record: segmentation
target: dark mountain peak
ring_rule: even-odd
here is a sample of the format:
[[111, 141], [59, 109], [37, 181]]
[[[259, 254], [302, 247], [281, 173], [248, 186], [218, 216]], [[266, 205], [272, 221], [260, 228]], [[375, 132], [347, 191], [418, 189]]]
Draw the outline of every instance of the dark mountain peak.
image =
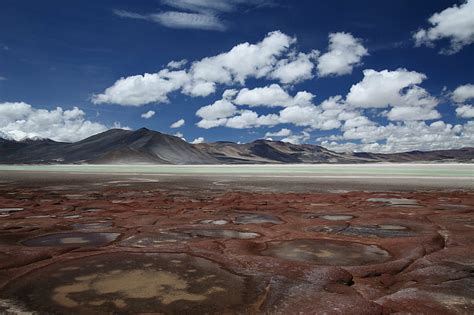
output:
[[140, 128], [133, 132], [138, 133], [145, 133], [152, 132], [156, 132], [158, 131], [153, 131], [147, 128], [144, 127]]
[[94, 135], [74, 143], [75, 144], [90, 143], [95, 141], [97, 142], [108, 141], [112, 141], [116, 139], [120, 138], [132, 132], [124, 129], [114, 128]]
[[261, 139], [257, 139], [250, 143], [258, 144], [275, 145], [292, 146], [296, 145], [289, 142], [286, 142], [278, 140]]
[[108, 164], [123, 163], [184, 164], [242, 164], [281, 163], [361, 163], [385, 161], [390, 162], [435, 161], [474, 162], [474, 148], [465, 148], [457, 150], [443, 150], [427, 152], [416, 151], [403, 153], [382, 154], [370, 153], [357, 153], [351, 154], [337, 153], [316, 145], [308, 144], [299, 145], [285, 142], [260, 139], [244, 144], [227, 141], [192, 145], [178, 137], [145, 128], [141, 128], [137, 130], [111, 129], [74, 143], [66, 143], [56, 142], [49, 139], [27, 139], [21, 142], [0, 138], [0, 163], [14, 164], [19, 163], [104, 163]]
[[[255, 140], [250, 143], [249, 144], [253, 146], [272, 146], [274, 144], [279, 142], [280, 141], [275, 141], [263, 139], [258, 139], [256, 140]], [[283, 143], [282, 141], [281, 143]]]
[[[130, 130], [123, 129], [119, 128], [113, 128], [100, 133], [94, 135], [88, 138], [85, 138], [87, 139], [95, 137], [107, 136], [112, 135], [118, 135], [123, 134], [130, 133]], [[81, 140], [81, 141], [85, 140], [85, 139]]]
[[230, 141], [217, 141], [213, 143], [217, 144], [221, 144], [223, 145], [228, 144], [230, 145], [237, 144], [237, 143]]
[[132, 132], [132, 135], [142, 137], [152, 137], [156, 136], [163, 137], [172, 137], [174, 138], [175, 136], [164, 134], [158, 131], [148, 129], [143, 127]]
[[114, 133], [127, 132], [129, 131], [129, 130], [121, 128], [113, 128], [108, 130], [107, 130], [101, 133], [98, 134]]

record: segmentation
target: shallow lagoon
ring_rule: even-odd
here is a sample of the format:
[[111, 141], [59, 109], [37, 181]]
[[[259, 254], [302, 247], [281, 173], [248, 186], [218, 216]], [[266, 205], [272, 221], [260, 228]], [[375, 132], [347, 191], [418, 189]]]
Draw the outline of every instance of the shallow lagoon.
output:
[[55, 172], [94, 173], [112, 173], [167, 174], [250, 174], [255, 174], [269, 176], [303, 176], [334, 177], [423, 177], [445, 177], [474, 178], [474, 164], [439, 164], [433, 163], [429, 164], [413, 163], [379, 163], [375, 164], [296, 164], [274, 165], [89, 165], [85, 164], [81, 165], [0, 165], [0, 171], [32, 171]]

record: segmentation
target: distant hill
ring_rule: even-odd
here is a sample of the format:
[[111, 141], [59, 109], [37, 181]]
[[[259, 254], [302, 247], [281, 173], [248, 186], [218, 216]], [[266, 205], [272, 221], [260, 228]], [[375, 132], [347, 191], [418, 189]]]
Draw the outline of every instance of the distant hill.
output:
[[355, 156], [361, 157], [383, 162], [403, 162], [426, 161], [451, 161], [470, 162], [474, 162], [474, 148], [469, 148], [446, 150], [422, 151], [414, 151], [399, 153], [384, 154], [370, 153], [354, 153]]
[[337, 153], [326, 149], [320, 146], [304, 144], [305, 145], [297, 145], [279, 141], [257, 140], [247, 144], [238, 144], [231, 142], [221, 142], [197, 144], [196, 147], [212, 156], [220, 162], [224, 164], [275, 163], [291, 163], [295, 164], [300, 163], [358, 163], [369, 162], [372, 160], [362, 157], [358, 157], [351, 154]]
[[171, 164], [203, 164], [218, 163], [214, 158], [178, 137], [168, 135], [143, 128], [135, 131], [131, 131], [119, 129], [112, 129], [74, 143], [60, 143], [49, 140], [21, 142], [15, 142], [4, 140], [5, 144], [0, 144], [0, 163], [8, 164], [17, 163], [95, 163], [111, 164], [132, 163]]
[[364, 153], [337, 153], [316, 145], [297, 145], [278, 141], [258, 140], [245, 144], [239, 144], [231, 142], [222, 142], [195, 144], [191, 144], [178, 137], [142, 128], [135, 131], [113, 129], [95, 135], [78, 142], [72, 143], [55, 142], [49, 139], [27, 139], [22, 141], [0, 138], [0, 164], [70, 164], [74, 163], [107, 164], [128, 164], [135, 163], [158, 164], [259, 164], [274, 163], [281, 164], [290, 163], [294, 164], [305, 163], [359, 163], [382, 162], [405, 162], [428, 161], [474, 162], [474, 148], [466, 148], [455, 150], [445, 150], [425, 152], [417, 151], [402, 153], [386, 154]]

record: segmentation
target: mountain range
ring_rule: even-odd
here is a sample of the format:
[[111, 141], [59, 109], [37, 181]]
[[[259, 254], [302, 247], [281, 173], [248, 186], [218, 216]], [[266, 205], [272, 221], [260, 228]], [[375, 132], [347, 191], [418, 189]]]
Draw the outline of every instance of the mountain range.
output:
[[388, 154], [368, 153], [337, 153], [319, 146], [307, 144], [297, 145], [279, 141], [259, 140], [244, 144], [223, 141], [211, 143], [191, 144], [178, 137], [143, 128], [135, 131], [119, 129], [112, 129], [77, 142], [71, 143], [58, 142], [48, 139], [37, 138], [18, 141], [0, 137], [0, 164], [78, 164], [82, 163], [99, 164], [127, 164], [131, 163], [156, 164], [262, 164], [273, 163], [280, 164], [289, 163], [293, 164], [306, 163], [359, 163], [382, 162], [414, 162], [418, 161], [461, 162], [474, 162], [474, 147], [468, 148], [432, 151], [425, 152], [421, 151]]

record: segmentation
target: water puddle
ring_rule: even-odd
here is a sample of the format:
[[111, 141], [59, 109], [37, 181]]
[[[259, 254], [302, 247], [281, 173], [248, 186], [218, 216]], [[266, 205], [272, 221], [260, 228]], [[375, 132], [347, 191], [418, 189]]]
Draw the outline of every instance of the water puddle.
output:
[[246, 306], [253, 303], [256, 296], [254, 287], [245, 278], [229, 272], [209, 260], [184, 254], [149, 254], [115, 253], [106, 254], [53, 264], [23, 277], [17, 280], [4, 290], [3, 295], [12, 300], [20, 300], [28, 309], [43, 313], [81, 314], [142, 313], [191, 314], [245, 313]]
[[120, 246], [144, 248], [145, 247], [157, 247], [163, 244], [172, 243], [183, 243], [192, 238], [187, 234], [180, 233], [174, 232], [159, 232], [161, 233], [151, 234], [151, 233], [135, 235], [128, 238], [120, 242]]
[[85, 194], [68, 194], [64, 195], [64, 197], [70, 200], [89, 200], [94, 199], [94, 198]]
[[220, 182], [214, 181], [216, 182], [211, 183], [214, 185], [219, 186], [226, 186], [230, 185], [228, 183]]
[[160, 182], [160, 180], [158, 179], [141, 178], [140, 178], [129, 178], [130, 181], [137, 182], [142, 182], [147, 183], [145, 182], [153, 183]]
[[207, 220], [203, 220], [199, 221], [199, 224], [209, 224], [220, 225], [224, 225], [230, 223], [226, 220], [222, 219], [214, 220], [210, 220], [211, 219]]
[[127, 204], [135, 202], [134, 200], [112, 200], [111, 202], [114, 204]]
[[355, 217], [351, 215], [337, 214], [335, 215], [322, 215], [318, 216], [318, 218], [331, 221], [345, 221], [350, 220], [354, 218]]
[[23, 208], [0, 208], [0, 214], [11, 213], [22, 211], [25, 209]]
[[61, 191], [68, 190], [75, 191], [82, 188], [81, 186], [73, 185], [59, 185], [57, 186], [47, 186], [43, 188], [43, 190], [50, 191]]
[[407, 227], [401, 225], [387, 224], [378, 224], [377, 227], [384, 230], [407, 230]]
[[235, 224], [263, 224], [267, 223], [276, 224], [280, 224], [284, 222], [278, 217], [273, 215], [261, 214], [246, 214], [236, 217], [234, 221]]
[[34, 215], [32, 216], [28, 216], [24, 218], [29, 219], [35, 219], [50, 218], [56, 218], [56, 216], [54, 215]]
[[36, 247], [41, 246], [97, 246], [106, 244], [111, 242], [115, 240], [121, 233], [92, 233], [70, 232], [66, 232], [64, 233], [57, 233], [44, 235], [25, 240], [21, 243], [26, 246]]
[[378, 202], [388, 204], [392, 206], [417, 206], [418, 204], [417, 200], [412, 199], [398, 198], [370, 198], [366, 201], [373, 202]]
[[78, 223], [72, 224], [73, 228], [81, 230], [94, 230], [98, 229], [107, 228], [111, 227], [113, 225], [112, 222], [102, 221], [98, 221], [100, 222], [92, 222]]
[[348, 242], [325, 240], [292, 240], [288, 241], [284, 241], [268, 242], [265, 250], [261, 252], [261, 255], [275, 257], [288, 260], [303, 261], [321, 265], [348, 266], [354, 266], [379, 263], [387, 261], [390, 257], [389, 253], [383, 249], [375, 245], [369, 245], [352, 242]]
[[459, 210], [470, 209], [474, 209], [474, 207], [466, 205], [458, 204], [440, 204], [439, 206], [434, 209], [439, 210]]
[[62, 218], [69, 219], [76, 219], [81, 218], [81, 215], [67, 215]]
[[407, 227], [399, 225], [385, 224], [380, 225], [366, 226], [335, 225], [337, 226], [322, 226], [312, 227], [307, 230], [313, 232], [320, 232], [334, 234], [338, 234], [350, 236], [371, 237], [389, 238], [404, 237], [412, 237], [417, 235], [417, 233], [410, 231]]
[[350, 235], [366, 237], [379, 237], [384, 238], [405, 237], [410, 237], [418, 235], [413, 232], [398, 228], [384, 228], [380, 226], [366, 226], [364, 227], [348, 227], [339, 233], [345, 235]]
[[213, 238], [234, 239], [251, 239], [256, 238], [260, 236], [260, 234], [252, 232], [240, 231], [233, 230], [217, 229], [190, 229], [186, 230], [180, 230], [179, 232], [187, 234], [193, 237], [206, 237]]

